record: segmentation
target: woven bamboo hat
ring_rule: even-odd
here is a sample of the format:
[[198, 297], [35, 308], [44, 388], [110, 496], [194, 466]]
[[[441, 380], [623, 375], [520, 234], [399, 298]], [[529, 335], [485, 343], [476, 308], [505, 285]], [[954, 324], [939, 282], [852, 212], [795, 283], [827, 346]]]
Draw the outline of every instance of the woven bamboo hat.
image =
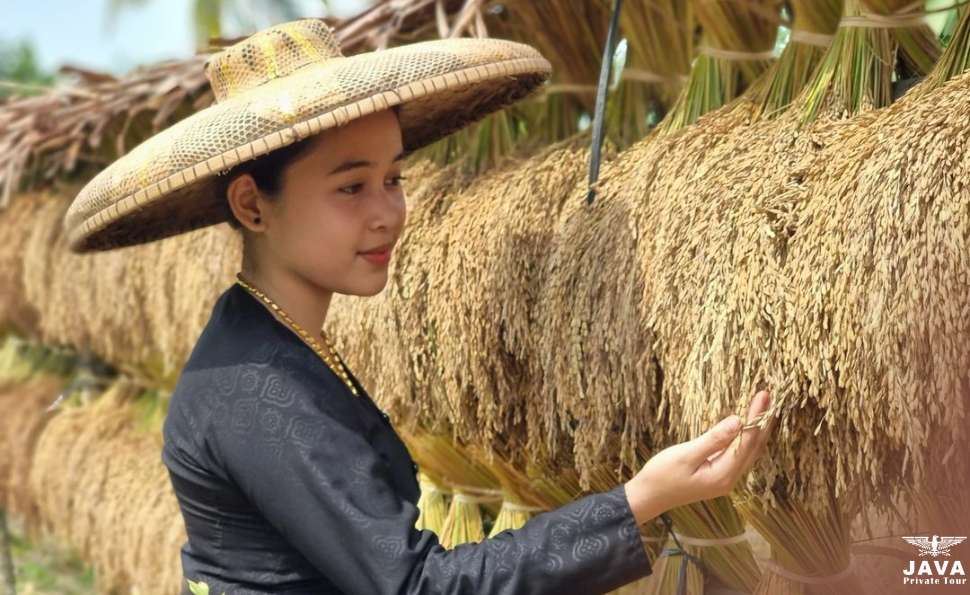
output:
[[420, 148], [529, 94], [548, 77], [552, 66], [538, 51], [528, 45], [500, 39], [451, 39], [422, 42], [344, 57], [330, 27], [318, 19], [305, 19], [272, 26], [210, 56], [204, 68], [214, 94], [215, 103], [149, 138], [95, 176], [77, 195], [64, 218], [71, 249], [78, 252], [109, 249], [147, 242], [226, 220], [225, 197], [215, 195], [216, 175], [240, 163], [367, 114], [400, 104], [399, 113], [405, 152]]

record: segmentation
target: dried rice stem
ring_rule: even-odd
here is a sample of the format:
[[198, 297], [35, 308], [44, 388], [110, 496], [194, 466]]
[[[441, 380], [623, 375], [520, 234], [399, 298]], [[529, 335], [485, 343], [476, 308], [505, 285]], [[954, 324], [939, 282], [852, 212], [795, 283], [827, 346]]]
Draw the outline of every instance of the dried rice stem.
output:
[[[708, 54], [703, 51], [693, 62], [689, 80], [677, 101], [659, 127], [664, 132], [669, 133], [694, 123], [699, 117], [728, 103], [738, 96], [770, 66], [771, 59], [730, 59]], [[780, 19], [780, 3], [773, 0], [756, 0], [741, 3], [730, 0], [695, 0], [693, 4], [697, 20], [703, 31], [700, 47], [721, 51], [755, 54], [767, 52], [773, 48]]]
[[[455, 203], [442, 220], [435, 242], [428, 246], [427, 322], [435, 330], [441, 355], [438, 359], [445, 409], [454, 432], [466, 442], [532, 459], [535, 455], [523, 448], [526, 436], [544, 431], [540, 426], [525, 421], [537, 419], [529, 408], [539, 391], [528, 368], [531, 355], [535, 352], [534, 312], [543, 278], [543, 262], [549, 251], [554, 223], [565, 198], [585, 174], [586, 151], [574, 141], [549, 149], [515, 167], [496, 171], [478, 179], [474, 189], [454, 196]], [[505, 441], [519, 439], [521, 446], [507, 446]]]
[[970, 65], [970, 11], [964, 8], [948, 45], [934, 68], [927, 76], [921, 87], [925, 90], [936, 88], [965, 71]]
[[798, 0], [791, 2], [793, 14], [792, 37], [777, 60], [766, 74], [751, 88], [754, 94], [753, 101], [759, 105], [759, 116], [764, 117], [773, 117], [789, 107], [793, 100], [809, 82], [826, 52], [827, 46], [817, 43], [807, 43], [800, 40], [798, 35], [802, 33], [812, 34], [820, 40], [826, 36], [835, 34], [841, 14], [843, 0]]
[[478, 504], [464, 500], [468, 495], [457, 491], [450, 504], [447, 516], [444, 522], [440, 536], [440, 543], [446, 549], [451, 549], [460, 544], [467, 543], [476, 543], [485, 539], [482, 516]]
[[[840, 27], [813, 80], [806, 88], [802, 122], [812, 122], [824, 112], [840, 115], [846, 112], [852, 114], [889, 105], [892, 101], [892, 74], [899, 68], [910, 74], [925, 75], [931, 70], [940, 53], [940, 47], [933, 32], [925, 24], [910, 28], [880, 28], [849, 26]], [[844, 13], [845, 17], [858, 17], [867, 12], [883, 15], [894, 14], [912, 4], [907, 0], [845, 0]]]
[[[628, 43], [628, 47], [625, 76], [607, 104], [606, 127], [607, 136], [617, 147], [626, 147], [646, 136], [650, 129], [653, 119], [660, 120], [677, 98], [688, 77], [693, 53], [693, 16], [690, 3], [679, 0], [645, 0], [624, 5], [620, 17], [620, 29]], [[657, 81], [649, 82], [630, 77], [634, 69], [656, 76]]]
[[0, 295], [0, 328], [12, 329], [22, 335], [34, 334], [37, 322], [37, 312], [33, 305], [25, 299], [22, 283], [23, 271], [26, 261], [24, 257], [25, 244], [34, 225], [42, 198], [33, 194], [18, 195], [9, 205], [0, 210], [0, 226], [4, 231], [4, 241], [0, 249], [0, 287], [4, 288]]
[[436, 483], [426, 474], [422, 472], [419, 475], [419, 484], [421, 492], [417, 505], [419, 513], [415, 528], [430, 530], [441, 536], [449, 506], [447, 499], [447, 491]]
[[39, 534], [39, 513], [27, 486], [30, 471], [38, 438], [50, 418], [45, 412], [46, 407], [53, 401], [64, 382], [62, 378], [44, 374], [38, 375], [23, 383], [7, 387], [0, 392], [0, 408], [5, 412], [0, 421], [0, 506], [17, 515], [23, 522], [28, 535], [35, 537]]
[[[672, 509], [669, 513], [673, 520], [673, 528], [676, 533], [690, 538], [711, 539], [722, 539], [731, 538], [744, 533], [746, 529], [744, 523], [728, 498], [718, 498], [713, 500], [700, 502], [688, 506]], [[736, 544], [700, 547], [684, 544], [687, 551], [702, 560], [705, 567], [716, 576], [726, 585], [735, 590], [750, 592], [758, 584], [761, 574], [754, 557], [751, 545], [747, 540]], [[677, 568], [667, 564], [666, 573]], [[670, 579], [664, 578], [676, 582], [676, 578]]]
[[147, 435], [133, 427], [138, 414], [131, 401], [142, 391], [137, 385], [122, 376], [98, 398], [87, 404], [75, 404], [71, 398], [60, 407], [40, 436], [30, 474], [29, 485], [46, 531], [69, 543], [95, 566], [99, 590], [107, 591], [177, 592], [180, 573], [178, 548], [184, 541], [184, 528], [165, 470], [156, 456], [161, 445], [159, 435]]
[[[842, 511], [840, 504], [830, 492], [824, 506], [812, 505], [816, 509], [825, 509], [823, 514], [814, 514], [796, 500], [788, 500], [776, 506], [765, 506], [761, 498], [754, 498], [750, 493], [737, 491], [732, 494], [732, 500], [745, 517], [771, 545], [772, 561], [790, 572], [805, 576], [826, 576], [839, 574], [848, 566], [850, 559], [849, 519]], [[763, 584], [758, 586], [756, 593], [803, 593], [802, 586], [767, 569], [763, 574]], [[819, 587], [818, 593], [862, 593], [863, 589], [856, 576], [850, 574], [846, 579]]]

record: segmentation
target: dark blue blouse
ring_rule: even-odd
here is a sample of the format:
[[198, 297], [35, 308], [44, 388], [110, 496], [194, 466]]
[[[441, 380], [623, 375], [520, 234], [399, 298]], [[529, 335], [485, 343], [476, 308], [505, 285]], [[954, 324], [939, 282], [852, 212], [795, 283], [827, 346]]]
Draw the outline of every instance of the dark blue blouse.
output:
[[313, 351], [242, 287], [235, 283], [220, 296], [174, 390], [164, 425], [162, 461], [167, 466], [186, 526], [188, 540], [182, 547], [183, 593], [189, 593], [186, 579], [208, 583], [211, 595], [271, 593], [371, 595], [464, 594], [602, 594], [651, 573], [651, 568], [622, 485], [608, 492], [593, 494], [532, 518], [521, 529], [504, 531], [483, 541], [444, 549], [432, 531], [415, 529], [419, 491], [414, 461], [388, 420], [354, 378], [360, 396], [355, 396]]

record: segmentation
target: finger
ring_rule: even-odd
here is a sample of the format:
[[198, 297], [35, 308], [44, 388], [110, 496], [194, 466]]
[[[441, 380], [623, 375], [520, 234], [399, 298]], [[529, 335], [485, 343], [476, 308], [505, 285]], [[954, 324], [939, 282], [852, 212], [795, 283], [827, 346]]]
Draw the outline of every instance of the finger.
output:
[[[747, 450], [740, 456], [743, 460], [741, 466], [741, 472], [746, 473], [754, 464], [763, 451], [769, 436], [774, 427], [775, 419], [770, 418], [764, 428], [758, 429], [757, 428], [745, 431], [742, 440], [747, 442]], [[767, 391], [760, 391], [752, 402], [753, 417], [759, 415], [771, 407], [771, 394]], [[753, 419], [750, 411], [748, 419]]]
[[771, 403], [770, 391], [763, 390], [756, 393], [748, 407], [745, 424], [748, 424], [753, 422], [761, 415], [768, 411]]
[[691, 463], [698, 466], [705, 462], [717, 452], [726, 449], [736, 435], [741, 425], [741, 419], [734, 414], [724, 419], [700, 436], [687, 443], [689, 447], [688, 458]]

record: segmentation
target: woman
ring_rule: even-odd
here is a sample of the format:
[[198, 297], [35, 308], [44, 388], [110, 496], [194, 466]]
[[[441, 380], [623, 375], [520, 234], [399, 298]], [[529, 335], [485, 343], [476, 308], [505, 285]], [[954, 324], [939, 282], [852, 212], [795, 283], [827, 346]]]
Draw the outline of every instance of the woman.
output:
[[[482, 542], [443, 550], [433, 532], [416, 529], [418, 486], [414, 462], [387, 419], [334, 350], [322, 329], [333, 293], [372, 296], [387, 283], [388, 263], [406, 219], [401, 170], [406, 153], [529, 93], [548, 76], [548, 63], [530, 47], [499, 40], [455, 40], [430, 42], [349, 58], [341, 57], [331, 30], [311, 19], [272, 27], [214, 55], [205, 68], [218, 103], [155, 136], [100, 174], [79, 194], [66, 219], [74, 250], [106, 249], [151, 240], [226, 219], [243, 234], [244, 250], [238, 281], [221, 294], [173, 392], [165, 424], [163, 457], [185, 521], [188, 539], [181, 552], [184, 593], [198, 580], [212, 593], [479, 594], [604, 593], [652, 572], [637, 527], [673, 507], [726, 494], [762, 449], [768, 431], [749, 429], [737, 449], [727, 447], [743, 429], [733, 415], [697, 439], [659, 452], [635, 477], [607, 492], [592, 494]], [[749, 421], [768, 409], [764, 392], [754, 399]]]

